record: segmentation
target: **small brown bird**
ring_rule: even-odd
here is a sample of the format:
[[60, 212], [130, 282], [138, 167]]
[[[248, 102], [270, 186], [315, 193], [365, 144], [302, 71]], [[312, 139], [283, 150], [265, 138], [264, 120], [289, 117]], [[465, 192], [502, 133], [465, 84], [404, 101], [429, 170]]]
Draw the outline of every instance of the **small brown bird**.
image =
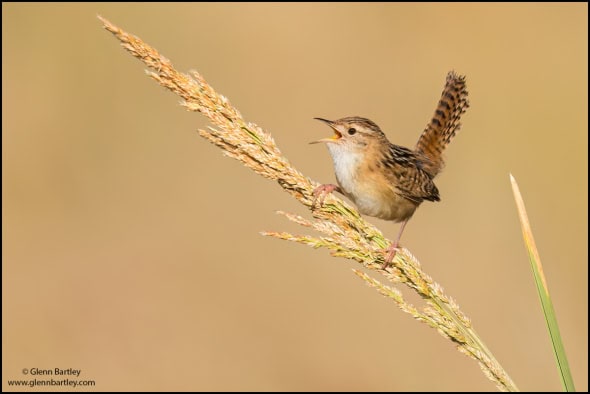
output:
[[314, 207], [317, 200], [322, 204], [326, 194], [335, 190], [343, 194], [353, 201], [362, 214], [402, 223], [398, 236], [390, 247], [386, 249], [385, 268], [395, 256], [403, 230], [417, 208], [424, 200], [440, 201], [439, 192], [432, 179], [442, 170], [444, 163], [442, 153], [460, 127], [460, 118], [469, 106], [465, 78], [452, 71], [447, 74], [446, 83], [433, 118], [422, 133], [414, 150], [390, 143], [386, 136], [376, 124], [368, 119], [360, 117], [348, 117], [333, 121], [320, 118], [314, 118], [328, 124], [335, 132], [334, 136], [316, 141], [311, 143], [325, 142], [332, 157], [338, 185], [328, 184], [322, 185], [314, 190]]

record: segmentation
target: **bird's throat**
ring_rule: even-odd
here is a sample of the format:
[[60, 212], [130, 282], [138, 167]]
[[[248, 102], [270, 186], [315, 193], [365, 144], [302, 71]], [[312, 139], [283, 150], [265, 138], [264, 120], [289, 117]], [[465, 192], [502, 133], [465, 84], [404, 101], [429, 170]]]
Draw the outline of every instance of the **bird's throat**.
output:
[[361, 161], [363, 156], [363, 152], [354, 150], [340, 144], [332, 143], [328, 143], [327, 146], [332, 157], [336, 177], [339, 184], [344, 193], [350, 196], [355, 194], [355, 188], [358, 183], [357, 174], [357, 170]]

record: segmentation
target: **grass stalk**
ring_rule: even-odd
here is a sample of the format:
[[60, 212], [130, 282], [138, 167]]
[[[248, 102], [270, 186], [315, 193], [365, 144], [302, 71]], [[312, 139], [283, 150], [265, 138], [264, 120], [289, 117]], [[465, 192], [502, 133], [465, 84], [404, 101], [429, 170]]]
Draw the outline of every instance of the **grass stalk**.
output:
[[444, 293], [441, 286], [435, 282], [422, 270], [418, 261], [407, 249], [400, 249], [391, 266], [383, 269], [384, 255], [382, 251], [390, 243], [377, 228], [365, 221], [356, 210], [335, 195], [328, 195], [320, 209], [311, 209], [314, 198], [312, 192], [319, 185], [295, 169], [281, 153], [271, 135], [255, 124], [245, 121], [237, 109], [223, 96], [219, 94], [195, 70], [187, 75], [176, 70], [170, 61], [140, 39], [122, 30], [103, 18], [99, 17], [105, 28], [117, 38], [128, 52], [142, 61], [148, 68], [147, 75], [182, 98], [182, 105], [188, 110], [203, 113], [214, 126], [198, 130], [199, 134], [222, 149], [224, 153], [261, 175], [276, 182], [304, 206], [310, 208], [312, 219], [284, 212], [279, 212], [290, 220], [315, 231], [321, 235], [296, 235], [284, 232], [264, 232], [263, 235], [296, 242], [316, 248], [328, 248], [332, 255], [355, 260], [368, 270], [377, 272], [394, 284], [403, 284], [418, 294], [426, 302], [419, 309], [405, 301], [402, 290], [385, 285], [363, 272], [354, 270], [358, 276], [385, 296], [393, 300], [399, 308], [438, 331], [442, 336], [451, 340], [459, 351], [476, 360], [487, 377], [503, 391], [519, 391], [514, 383], [474, 331], [470, 321], [461, 311], [455, 301]]

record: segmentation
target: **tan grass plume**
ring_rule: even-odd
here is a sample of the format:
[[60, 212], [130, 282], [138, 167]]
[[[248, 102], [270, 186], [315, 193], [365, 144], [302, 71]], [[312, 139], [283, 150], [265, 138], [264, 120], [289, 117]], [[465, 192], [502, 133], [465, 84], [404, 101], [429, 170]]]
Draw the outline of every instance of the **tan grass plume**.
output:
[[[353, 270], [365, 282], [396, 303], [399, 308], [438, 331], [442, 336], [454, 342], [459, 351], [478, 361], [483, 372], [503, 391], [518, 391], [517, 387], [476, 334], [469, 319], [463, 314], [453, 299], [444, 294], [442, 287], [423, 272], [417, 259], [404, 248], [397, 254], [391, 266], [382, 269], [384, 258], [382, 251], [390, 243], [377, 228], [366, 222], [355, 209], [336, 196], [331, 195], [326, 198], [323, 208], [311, 210], [312, 219], [280, 211], [287, 219], [318, 232], [320, 236], [296, 235], [284, 232], [263, 232], [264, 235], [297, 242], [316, 248], [324, 247], [329, 249], [332, 255], [355, 260], [368, 270], [376, 271], [393, 284], [402, 283], [417, 293], [426, 303], [421, 309], [408, 303], [404, 298], [401, 290], [383, 284], [361, 271]], [[105, 28], [119, 40], [124, 48], [148, 66], [147, 74], [161, 85], [183, 98], [182, 105], [191, 111], [200, 112], [210, 120], [214, 127], [198, 130], [199, 134], [222, 149], [225, 154], [239, 161], [259, 174], [276, 182], [306, 207], [310, 208], [314, 198], [312, 191], [319, 185], [295, 169], [281, 153], [271, 135], [253, 123], [245, 121], [237, 109], [223, 96], [217, 93], [196, 70], [187, 75], [176, 70], [170, 61], [140, 39], [126, 32], [99, 16]]]

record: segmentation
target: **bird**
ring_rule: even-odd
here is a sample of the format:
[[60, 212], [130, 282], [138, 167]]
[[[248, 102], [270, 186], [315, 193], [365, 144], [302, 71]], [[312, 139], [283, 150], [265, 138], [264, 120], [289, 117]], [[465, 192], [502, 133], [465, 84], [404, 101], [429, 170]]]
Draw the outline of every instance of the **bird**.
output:
[[327, 194], [337, 191], [350, 199], [362, 214], [394, 222], [402, 222], [397, 237], [385, 251], [384, 269], [392, 262], [397, 252], [401, 236], [408, 222], [423, 201], [440, 202], [439, 191], [433, 180], [440, 173], [444, 166], [443, 152], [461, 127], [461, 117], [469, 106], [466, 77], [451, 71], [447, 74], [446, 82], [434, 114], [419, 138], [415, 148], [411, 149], [391, 143], [385, 134], [376, 123], [364, 117], [354, 116], [346, 117], [333, 121], [322, 118], [313, 118], [328, 125], [335, 132], [332, 137], [321, 139], [310, 143], [325, 143], [332, 158], [337, 184], [323, 184], [314, 189], [312, 208], [322, 205]]

